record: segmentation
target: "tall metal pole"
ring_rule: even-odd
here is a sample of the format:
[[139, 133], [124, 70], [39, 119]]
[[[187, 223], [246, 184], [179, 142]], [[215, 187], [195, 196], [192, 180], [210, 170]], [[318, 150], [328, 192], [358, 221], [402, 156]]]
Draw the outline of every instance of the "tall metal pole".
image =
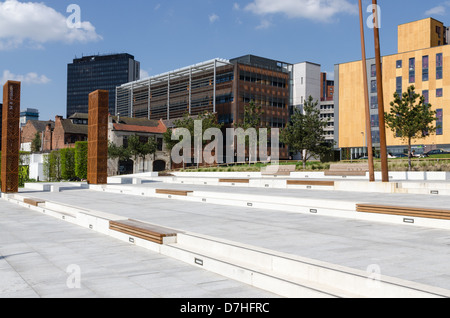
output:
[[373, 12], [375, 21], [374, 26], [375, 49], [377, 78], [378, 98], [379, 123], [380, 133], [380, 152], [381, 162], [382, 182], [389, 182], [388, 160], [387, 155], [386, 132], [384, 105], [383, 79], [382, 72], [382, 65], [380, 47], [379, 26], [379, 22], [378, 7], [377, 0], [373, 0]]
[[370, 182], [375, 182], [374, 163], [373, 152], [372, 137], [370, 115], [370, 109], [368, 88], [367, 69], [366, 55], [365, 44], [364, 27], [362, 6], [362, 2], [363, 1], [359, 0], [360, 18], [361, 41], [362, 51], [363, 76], [364, 94], [365, 101], [366, 121], [366, 133], [365, 135], [366, 139], [366, 143], [368, 150], [369, 172], [369, 178]]

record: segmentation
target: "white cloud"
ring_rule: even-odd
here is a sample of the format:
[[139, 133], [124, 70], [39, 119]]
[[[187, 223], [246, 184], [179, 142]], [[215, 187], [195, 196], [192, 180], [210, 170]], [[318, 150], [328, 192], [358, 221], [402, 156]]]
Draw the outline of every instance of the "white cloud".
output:
[[240, 10], [240, 5], [238, 3], [234, 3], [233, 6], [233, 10], [237, 10], [236, 11]]
[[446, 11], [446, 7], [444, 5], [441, 5], [434, 7], [425, 12], [426, 17], [427, 16], [440, 15], [445, 15]]
[[267, 29], [272, 26], [271, 20], [270, 22], [268, 19], [263, 19], [260, 24], [255, 28], [258, 30]]
[[276, 1], [270, 0], [253, 0], [253, 2], [247, 5], [244, 9], [258, 15], [283, 14], [287, 15], [290, 18], [303, 18], [320, 21], [321, 22], [330, 22], [334, 16], [340, 13], [356, 14], [358, 13], [358, 9], [357, 5], [352, 3], [347, 0], [280, 0]]
[[155, 11], [159, 10], [161, 8], [161, 4], [159, 2], [154, 8]]
[[209, 18], [210, 23], [213, 23], [217, 21], [218, 19], [219, 21], [219, 16], [214, 13], [210, 15]]
[[9, 80], [14, 81], [19, 81], [25, 84], [46, 84], [50, 82], [50, 79], [44, 75], [38, 75], [37, 73], [31, 72], [24, 75], [19, 75], [11, 73], [8, 69], [2, 72], [4, 73], [0, 79], [0, 84], [3, 85]]
[[0, 3], [0, 50], [13, 49], [23, 46], [37, 48], [42, 48], [44, 43], [53, 42], [76, 43], [83, 43], [100, 40], [101, 36], [96, 33], [95, 28], [90, 22], [80, 22], [77, 27], [69, 27], [67, 22], [70, 15], [65, 16], [42, 3], [29, 2], [23, 3], [16, 0], [7, 0]]
[[149, 72], [146, 71], [141, 69], [140, 72], [140, 79], [150, 78], [148, 77], [150, 77]]

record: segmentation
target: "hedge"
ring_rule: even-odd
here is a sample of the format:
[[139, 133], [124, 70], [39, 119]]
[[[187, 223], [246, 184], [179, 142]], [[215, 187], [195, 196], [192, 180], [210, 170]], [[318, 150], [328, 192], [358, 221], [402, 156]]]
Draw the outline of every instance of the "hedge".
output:
[[60, 151], [61, 165], [61, 178], [64, 180], [72, 180], [76, 178], [75, 169], [75, 149], [71, 148], [66, 148], [68, 149], [61, 149]]
[[82, 180], [88, 179], [87, 178], [87, 165], [88, 157], [87, 159], [88, 151], [88, 142], [76, 142], [75, 149], [75, 171], [76, 177], [77, 177]]

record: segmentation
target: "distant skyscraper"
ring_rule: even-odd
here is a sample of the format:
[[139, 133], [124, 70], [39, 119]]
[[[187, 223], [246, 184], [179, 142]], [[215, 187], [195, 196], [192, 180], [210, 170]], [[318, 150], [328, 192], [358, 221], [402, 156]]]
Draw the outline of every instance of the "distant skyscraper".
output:
[[111, 114], [114, 115], [116, 92], [116, 87], [129, 82], [135, 81], [140, 79], [140, 63], [134, 59], [134, 56], [127, 54], [117, 54], [113, 55], [103, 55], [89, 56], [73, 60], [73, 63], [68, 64], [67, 95], [67, 118], [76, 113], [88, 113], [88, 99], [91, 92], [101, 89], [109, 91], [109, 109]]
[[35, 109], [28, 108], [20, 112], [20, 127], [24, 127], [29, 120], [39, 120], [39, 111], [36, 109]]

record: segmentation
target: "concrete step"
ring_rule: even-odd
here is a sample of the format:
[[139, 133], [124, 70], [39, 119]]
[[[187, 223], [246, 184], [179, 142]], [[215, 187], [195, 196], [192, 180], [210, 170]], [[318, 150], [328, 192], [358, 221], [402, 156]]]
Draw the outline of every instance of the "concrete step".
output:
[[297, 298], [395, 298], [401, 297], [414, 298], [438, 298], [450, 296], [450, 291], [388, 277], [380, 276], [375, 278], [374, 274], [323, 262], [255, 247], [196, 234], [184, 233], [178, 235], [176, 243], [161, 247], [161, 252], [164, 254], [229, 278], [243, 282], [258, 288], [272, 292], [284, 297]]

